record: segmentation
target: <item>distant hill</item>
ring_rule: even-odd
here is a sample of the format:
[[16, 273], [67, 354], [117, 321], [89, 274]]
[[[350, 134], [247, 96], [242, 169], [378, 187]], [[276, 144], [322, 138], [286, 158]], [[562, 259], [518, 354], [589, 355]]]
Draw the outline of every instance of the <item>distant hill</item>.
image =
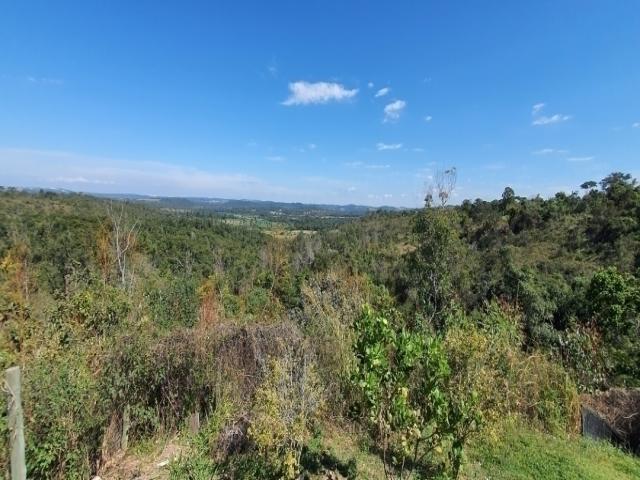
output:
[[372, 212], [383, 211], [390, 212], [407, 210], [406, 209], [388, 206], [376, 207], [350, 204], [346, 205], [293, 203], [242, 199], [231, 199], [200, 197], [171, 197], [134, 194], [104, 193], [92, 193], [76, 192], [64, 189], [40, 188], [16, 188], [16, 190], [34, 193], [40, 191], [48, 191], [60, 194], [82, 194], [95, 197], [129, 201], [169, 210], [196, 210], [214, 213], [239, 214], [265, 216], [277, 216], [350, 217], [360, 217]]
[[92, 194], [96, 196], [143, 203], [165, 209], [178, 209], [201, 210], [219, 213], [232, 213], [275, 216], [280, 215], [289, 216], [293, 215], [320, 216], [347, 216], [351, 217], [362, 216], [374, 211], [399, 211], [403, 209], [388, 206], [376, 207], [349, 204], [345, 205], [317, 204], [292, 203], [241, 199], [232, 199], [197, 197], [174, 197], [150, 196], [131, 194]]

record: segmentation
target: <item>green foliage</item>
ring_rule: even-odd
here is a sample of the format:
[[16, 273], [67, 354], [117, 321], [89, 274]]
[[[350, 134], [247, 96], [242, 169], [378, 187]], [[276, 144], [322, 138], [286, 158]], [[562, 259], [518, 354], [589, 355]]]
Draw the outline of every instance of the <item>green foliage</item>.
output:
[[587, 291], [587, 308], [607, 338], [615, 338], [619, 336], [628, 334], [637, 324], [637, 316], [640, 312], [640, 286], [633, 275], [619, 273], [614, 266], [597, 272], [592, 278]]
[[453, 400], [447, 396], [447, 382], [451, 374], [442, 346], [438, 340], [406, 329], [366, 306], [361, 316], [355, 323], [356, 338], [354, 344], [356, 367], [353, 376], [354, 387], [361, 393], [361, 408], [382, 452], [386, 477], [391, 478], [403, 478], [405, 470], [436, 468], [457, 476], [461, 464], [464, 441], [478, 419], [473, 410], [474, 397]]
[[125, 320], [131, 308], [129, 297], [120, 289], [103, 283], [99, 281], [94, 281], [87, 288], [77, 291], [68, 298], [61, 299], [52, 313], [51, 318], [55, 328], [59, 333], [70, 327], [75, 326], [94, 334], [104, 334], [111, 330]]
[[166, 328], [179, 326], [186, 327], [192, 326], [196, 323], [198, 307], [197, 284], [193, 279], [185, 277], [175, 277], [166, 281], [165, 284], [148, 290], [145, 295], [152, 318], [159, 325]]
[[182, 480], [186, 479], [193, 480], [212, 480], [218, 478], [217, 474], [219, 469], [213, 459], [204, 456], [194, 455], [185, 458], [181, 458], [178, 462], [174, 462], [170, 464], [169, 480]]
[[171, 429], [176, 427], [197, 408], [203, 407], [204, 412], [213, 407], [216, 400], [215, 394], [220, 384], [216, 362], [216, 340], [207, 335], [199, 338], [189, 330], [174, 330], [155, 334], [140, 331], [135, 334], [124, 334], [114, 337], [108, 348], [101, 377], [101, 390], [110, 403], [112, 411], [120, 413], [127, 404], [131, 410], [131, 439], [142, 438], [156, 432], [159, 428]]
[[613, 267], [598, 272], [593, 276], [586, 293], [587, 308], [604, 340], [604, 344], [607, 349], [606, 364], [612, 378], [616, 378], [619, 384], [640, 384], [640, 283], [633, 275], [620, 273]]
[[541, 351], [523, 351], [522, 346], [524, 339], [521, 313], [506, 306], [490, 303], [469, 317], [460, 319], [448, 329], [444, 341], [445, 348], [453, 373], [449, 386], [450, 395], [454, 398], [467, 397], [475, 392], [478, 400], [478, 409], [482, 412], [485, 435], [489, 437], [496, 436], [496, 426], [506, 418], [517, 418], [546, 431], [563, 433], [574, 428], [577, 414], [577, 390], [565, 370]]
[[85, 352], [71, 350], [57, 355], [49, 355], [39, 358], [24, 374], [23, 407], [25, 411], [27, 444], [26, 455], [29, 478], [55, 479], [59, 478], [84, 479], [94, 470], [106, 417], [105, 403], [99, 394], [99, 389], [88, 365], [84, 364]]
[[[217, 215], [205, 208], [190, 211], [190, 202], [175, 199], [162, 202], [166, 208], [149, 208], [129, 201], [117, 205], [137, 225], [135, 244], [127, 259], [129, 283], [117, 286], [111, 227], [105, 201], [82, 195], [30, 194], [0, 189], [0, 367], [19, 364], [24, 370], [30, 478], [86, 478], [95, 473], [103, 443], [119, 425], [124, 407], [131, 412], [130, 442], [178, 430], [196, 409], [210, 425], [224, 398], [237, 413], [254, 411], [253, 446], [219, 463], [215, 454], [218, 426], [194, 441], [204, 444], [173, 468], [173, 477], [231, 475], [237, 478], [271, 478], [305, 473], [302, 457], [330, 462], [335, 456], [344, 476], [349, 458], [314, 446], [311, 432], [318, 416], [340, 421], [346, 411], [360, 412], [364, 424], [387, 461], [387, 474], [411, 470], [417, 475], [454, 474], [461, 461], [463, 444], [476, 426], [476, 412], [483, 412], [486, 436], [496, 439], [499, 418], [516, 418], [540, 430], [561, 433], [574, 427], [577, 397], [574, 381], [584, 390], [640, 383], [639, 307], [640, 229], [640, 187], [629, 175], [616, 172], [597, 182], [585, 182], [582, 195], [560, 193], [548, 199], [522, 197], [508, 187], [500, 200], [464, 202], [460, 207], [432, 206], [421, 211], [375, 212], [360, 218], [308, 218], [253, 212]], [[283, 356], [283, 344], [304, 345], [315, 366], [306, 377]], [[326, 392], [328, 409], [315, 413], [305, 409], [299, 390], [305, 384]], [[383, 469], [380, 459], [350, 448], [350, 456], [359, 458], [358, 469], [366, 478], [377, 478]], [[360, 313], [365, 302], [386, 313]], [[437, 196], [444, 205], [450, 193], [446, 186]], [[287, 230], [292, 224], [317, 231]], [[411, 446], [418, 445], [420, 461], [415, 460]], [[255, 324], [274, 326], [272, 331], [255, 328]]]
[[7, 409], [5, 407], [0, 414], [0, 478], [4, 479], [9, 477], [9, 460], [10, 456], [9, 445], [9, 433], [7, 413]]
[[265, 289], [260, 287], [255, 287], [249, 291], [247, 295], [246, 306], [246, 312], [253, 315], [257, 315], [263, 312], [267, 306], [270, 300], [269, 292]]
[[412, 274], [412, 283], [417, 291], [419, 311], [439, 328], [443, 327], [444, 319], [453, 307], [454, 302], [462, 290], [463, 274], [457, 266], [466, 255], [465, 248], [459, 237], [456, 226], [457, 219], [454, 212], [445, 209], [425, 208], [416, 218], [414, 229], [417, 239], [417, 248], [410, 254], [410, 262]]
[[252, 419], [249, 434], [266, 463], [272, 466], [275, 475], [280, 478], [293, 480], [299, 476], [301, 465], [302, 448], [310, 437], [313, 422], [317, 420], [322, 403], [322, 391], [314, 366], [304, 354], [296, 355], [290, 350], [283, 358], [271, 359], [265, 379], [256, 392]]

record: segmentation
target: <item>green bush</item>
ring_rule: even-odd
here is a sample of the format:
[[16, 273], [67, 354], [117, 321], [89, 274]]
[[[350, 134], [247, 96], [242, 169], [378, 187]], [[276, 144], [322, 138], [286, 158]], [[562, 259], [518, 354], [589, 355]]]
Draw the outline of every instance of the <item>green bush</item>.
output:
[[301, 456], [304, 445], [311, 437], [311, 429], [319, 414], [322, 404], [322, 387], [318, 379], [314, 364], [304, 352], [295, 352], [289, 349], [282, 358], [271, 358], [265, 378], [256, 392], [249, 436], [255, 444], [260, 455], [279, 478], [292, 480], [298, 477], [301, 467]]
[[56, 479], [60, 478], [85, 479], [94, 471], [99, 454], [102, 433], [106, 420], [106, 403], [99, 393], [99, 389], [95, 378], [86, 362], [87, 351], [69, 350], [58, 354], [45, 355], [37, 359], [24, 371], [23, 404], [26, 422], [26, 457], [29, 478]]
[[360, 408], [382, 453], [387, 478], [404, 478], [415, 469], [422, 474], [438, 472], [442, 474], [457, 477], [461, 465], [464, 442], [479, 420], [474, 408], [475, 396], [472, 391], [468, 396], [456, 398], [446, 389], [451, 372], [441, 342], [436, 338], [427, 336], [421, 332], [413, 332], [399, 325], [395, 318], [382, 315], [365, 306], [362, 315], [354, 324], [355, 335], [354, 350], [356, 365], [352, 380], [354, 388], [361, 393]]
[[505, 418], [513, 417], [523, 419], [538, 428], [553, 432], [565, 432], [575, 427], [578, 403], [576, 387], [563, 367], [546, 354], [539, 351], [524, 351], [522, 347], [524, 340], [522, 315], [509, 306], [492, 303], [469, 317], [464, 317], [447, 331], [444, 342], [452, 373], [449, 385], [450, 395], [462, 398], [476, 392], [478, 400], [478, 407], [483, 416], [485, 427], [491, 437], [495, 432], [495, 427]]
[[122, 412], [127, 404], [131, 410], [131, 435], [134, 440], [154, 433], [161, 427], [168, 429], [177, 428], [185, 418], [195, 410], [212, 408], [216, 400], [214, 392], [220, 381], [216, 373], [215, 344], [216, 340], [208, 336], [198, 337], [189, 328], [156, 334], [140, 332], [134, 335], [124, 334], [113, 339], [104, 362], [101, 387], [114, 412]]
[[60, 304], [64, 318], [57, 321], [74, 321], [78, 323], [84, 328], [94, 333], [103, 334], [117, 325], [126, 318], [130, 310], [130, 301], [128, 295], [120, 289], [100, 282], [96, 282], [88, 288], [75, 293], [70, 299]]
[[167, 280], [165, 284], [149, 288], [145, 294], [150, 313], [154, 321], [159, 325], [165, 328], [176, 327], [189, 327], [194, 326], [197, 320], [198, 306], [197, 284], [193, 279], [184, 277], [175, 277]]

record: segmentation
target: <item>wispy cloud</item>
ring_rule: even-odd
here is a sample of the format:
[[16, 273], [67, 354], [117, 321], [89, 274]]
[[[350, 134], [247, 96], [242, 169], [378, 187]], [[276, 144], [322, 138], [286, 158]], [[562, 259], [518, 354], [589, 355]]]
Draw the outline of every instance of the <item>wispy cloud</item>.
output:
[[281, 104], [288, 106], [298, 105], [325, 104], [333, 101], [338, 102], [350, 99], [357, 95], [359, 89], [347, 89], [342, 84], [330, 82], [320, 82], [312, 83], [303, 81], [289, 83], [290, 96]]
[[274, 155], [270, 156], [264, 157], [268, 160], [272, 162], [280, 163], [286, 161], [286, 157], [278, 155]]
[[419, 147], [415, 147], [411, 149], [413, 152], [420, 153], [425, 151], [424, 148]]
[[242, 173], [226, 172], [215, 172], [168, 163], [161, 162], [129, 160], [88, 155], [62, 151], [53, 151], [19, 148], [0, 148], [0, 167], [3, 172], [2, 184], [21, 186], [67, 188], [82, 191], [120, 193], [135, 193], [157, 195], [208, 196], [217, 196], [239, 198], [251, 198], [262, 197], [279, 198], [291, 196], [300, 197], [304, 192], [294, 192], [287, 188], [271, 184], [260, 178]]
[[544, 155], [563, 154], [567, 154], [568, 150], [563, 149], [547, 148], [542, 148], [544, 149], [537, 150], [532, 152], [533, 155]]
[[564, 122], [569, 120], [572, 118], [571, 115], [555, 114], [551, 116], [541, 116], [537, 118], [532, 121], [532, 125], [536, 126], [554, 124]]
[[275, 59], [275, 58], [271, 60], [271, 61], [267, 67], [268, 72], [273, 78], [277, 78], [279, 73], [277, 63]]
[[384, 111], [384, 122], [393, 122], [399, 119], [401, 114], [405, 108], [407, 104], [404, 100], [397, 100], [390, 103], [385, 106]]
[[536, 103], [538, 104], [534, 104], [532, 108], [532, 116], [534, 116], [540, 113], [545, 106], [545, 103]]
[[384, 96], [385, 96], [392, 90], [388, 87], [385, 87], [380, 89], [375, 93], [374, 97], [376, 98]]
[[403, 144], [402, 143], [388, 144], [387, 144], [380, 142], [378, 143], [377, 143], [376, 147], [378, 151], [393, 150], [397, 150], [402, 148]]
[[389, 169], [391, 165], [387, 164], [367, 164], [363, 166], [366, 167], [364, 168], [375, 170], [385, 169]]
[[570, 162], [578, 162], [576, 163], [583, 162], [587, 162], [592, 160], [596, 157], [592, 156], [584, 156], [580, 157], [571, 157], [567, 158], [567, 161]]
[[93, 179], [89, 179], [82, 176], [70, 177], [59, 176], [52, 179], [51, 180], [56, 183], [77, 184], [84, 184], [107, 185], [115, 185], [114, 181], [107, 180]]
[[45, 85], [54, 85], [58, 86], [64, 84], [64, 80], [59, 78], [47, 77], [27, 76], [26, 78], [27, 82], [34, 84]]
[[433, 118], [431, 115], [428, 115], [424, 117], [425, 122], [431, 122]]
[[549, 125], [564, 122], [569, 120], [573, 117], [571, 115], [561, 114], [555, 114], [550, 116], [542, 115], [542, 112], [545, 107], [545, 103], [538, 103], [532, 106], [532, 113], [533, 118], [532, 123], [533, 126]]
[[354, 161], [352, 162], [348, 162], [344, 164], [346, 166], [350, 168], [359, 168], [372, 170], [376, 170], [387, 169], [391, 167], [389, 164], [371, 164], [360, 161]]
[[378, 200], [387, 200], [391, 199], [395, 196], [394, 195], [390, 193], [378, 194], [371, 193], [367, 194], [367, 199]]
[[636, 122], [632, 124], [632, 128], [640, 128], [640, 122]]

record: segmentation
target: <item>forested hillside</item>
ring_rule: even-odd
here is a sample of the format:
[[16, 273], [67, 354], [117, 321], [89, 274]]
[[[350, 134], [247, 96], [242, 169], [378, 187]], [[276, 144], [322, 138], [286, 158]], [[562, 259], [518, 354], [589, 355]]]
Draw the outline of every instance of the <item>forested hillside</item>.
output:
[[[381, 211], [350, 219], [304, 221], [251, 212], [217, 214], [201, 209], [158, 209], [136, 203], [73, 194], [25, 193], [6, 188], [0, 192], [0, 367], [22, 366], [29, 478], [132, 478], [143, 473], [119, 469], [132, 454], [144, 457], [157, 439], [170, 439], [182, 452], [160, 472], [172, 478], [506, 478], [555, 478], [552, 469], [517, 472], [520, 450], [504, 454], [505, 438], [514, 438], [521, 449], [557, 442], [572, 452], [558, 462], [579, 455], [617, 459], [604, 474], [637, 479], [640, 463], [624, 453], [577, 441], [579, 395], [616, 387], [640, 387], [640, 186], [628, 174], [614, 173], [598, 182], [586, 181], [577, 193], [525, 199], [506, 187], [501, 199], [447, 204], [451, 190], [444, 181], [419, 211]], [[0, 417], [0, 474], [8, 472], [5, 416]], [[605, 478], [585, 467], [567, 478]]]

